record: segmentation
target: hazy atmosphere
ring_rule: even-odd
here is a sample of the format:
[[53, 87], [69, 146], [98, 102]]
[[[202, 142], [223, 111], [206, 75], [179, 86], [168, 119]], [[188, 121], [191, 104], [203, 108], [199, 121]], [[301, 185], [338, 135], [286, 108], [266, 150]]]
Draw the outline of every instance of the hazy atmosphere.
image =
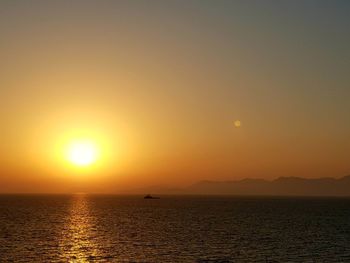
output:
[[202, 180], [223, 181], [256, 178], [272, 179], [293, 176], [308, 178], [329, 177], [339, 178], [350, 174], [350, 71], [350, 1], [82, 1], [36, 1], [0, 0], [0, 145], [0, 192], [103, 192], [114, 193], [157, 185], [172, 187], [185, 187]]
[[0, 262], [135, 263], [331, 263], [350, 262], [350, 0], [4, 0], [0, 2]]

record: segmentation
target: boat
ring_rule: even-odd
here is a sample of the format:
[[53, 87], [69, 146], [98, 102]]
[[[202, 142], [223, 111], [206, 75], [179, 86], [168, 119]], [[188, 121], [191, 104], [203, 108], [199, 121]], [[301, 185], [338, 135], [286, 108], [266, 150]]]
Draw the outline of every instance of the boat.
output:
[[144, 199], [160, 199], [160, 197], [156, 197], [149, 194], [148, 193], [145, 197], [144, 195]]

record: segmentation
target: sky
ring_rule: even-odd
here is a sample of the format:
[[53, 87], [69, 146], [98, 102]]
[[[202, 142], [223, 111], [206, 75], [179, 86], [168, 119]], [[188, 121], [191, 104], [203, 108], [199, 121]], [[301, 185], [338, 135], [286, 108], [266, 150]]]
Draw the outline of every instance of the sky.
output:
[[[115, 192], [154, 185], [185, 186], [201, 180], [238, 180], [246, 177], [272, 179], [282, 176], [321, 177], [340, 177], [350, 173], [350, 33], [350, 1], [223, 1], [190, 0], [184, 1], [120, 1], [98, 0], [73, 1], [1, 0], [0, 8], [0, 192]], [[66, 161], [65, 145], [83, 138], [90, 140], [99, 147], [100, 157], [91, 167], [79, 168]], [[238, 119], [242, 125], [237, 128], [234, 124]]]

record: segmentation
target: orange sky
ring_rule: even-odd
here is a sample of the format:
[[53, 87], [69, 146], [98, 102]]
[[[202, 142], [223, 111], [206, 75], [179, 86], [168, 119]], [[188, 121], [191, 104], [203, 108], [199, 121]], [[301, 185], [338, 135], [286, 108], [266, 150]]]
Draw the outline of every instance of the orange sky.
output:
[[[152, 185], [184, 186], [203, 179], [218, 180], [234, 180], [246, 177], [273, 178], [280, 176], [320, 177], [325, 176], [339, 177], [350, 173], [350, 114], [349, 64], [350, 50], [348, 4], [344, 2], [315, 1], [313, 5], [306, 3], [245, 2], [215, 1], [164, 2], [72, 1], [14, 1], [0, 2], [0, 121], [1, 126], [0, 179], [0, 192], [69, 192], [73, 191], [114, 192]], [[61, 145], [80, 137], [89, 137], [101, 147], [102, 158], [89, 168], [80, 170], [65, 163]], [[242, 126], [235, 129], [234, 120], [241, 120]]]

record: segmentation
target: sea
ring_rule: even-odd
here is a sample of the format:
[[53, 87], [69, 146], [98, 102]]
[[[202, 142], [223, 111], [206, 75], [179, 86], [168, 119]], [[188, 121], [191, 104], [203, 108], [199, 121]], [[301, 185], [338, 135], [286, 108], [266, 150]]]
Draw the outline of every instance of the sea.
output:
[[73, 195], [0, 195], [0, 262], [189, 262], [328, 262], [350, 262], [350, 198], [258, 197], [206, 196], [163, 196], [159, 199], [145, 199], [141, 196], [99, 195], [77, 194]]

